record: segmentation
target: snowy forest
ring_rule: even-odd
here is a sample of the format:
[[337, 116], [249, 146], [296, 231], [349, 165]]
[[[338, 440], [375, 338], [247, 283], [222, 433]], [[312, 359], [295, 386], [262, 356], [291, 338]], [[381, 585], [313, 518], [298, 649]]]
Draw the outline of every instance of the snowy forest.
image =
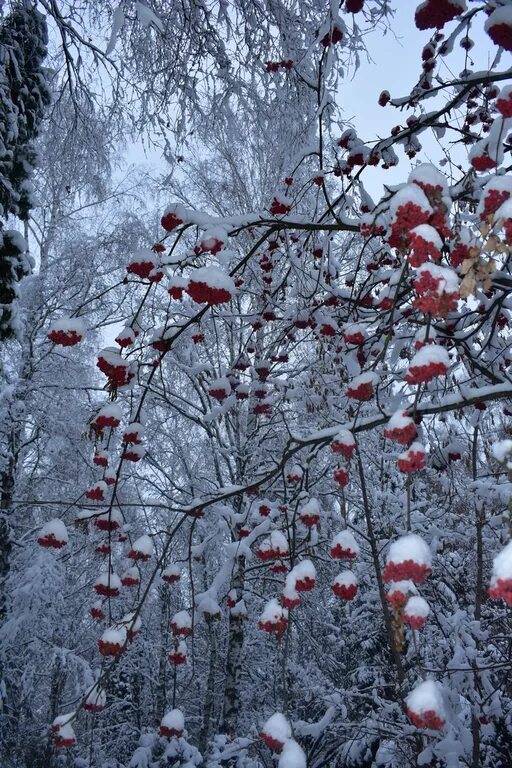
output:
[[512, 0], [45, 0], [0, 0], [0, 767], [13, 768], [512, 768]]

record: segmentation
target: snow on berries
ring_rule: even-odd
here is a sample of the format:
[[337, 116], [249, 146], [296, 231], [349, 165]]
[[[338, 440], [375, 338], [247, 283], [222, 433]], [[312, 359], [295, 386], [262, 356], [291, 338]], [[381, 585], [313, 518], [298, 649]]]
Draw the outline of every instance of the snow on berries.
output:
[[350, 345], [360, 346], [364, 344], [367, 339], [366, 325], [359, 323], [349, 323], [344, 326], [342, 330], [342, 335], [345, 342]]
[[422, 224], [411, 230], [409, 238], [409, 244], [410, 252], [408, 258], [409, 263], [414, 267], [419, 267], [430, 259], [436, 262], [440, 261], [443, 244], [440, 236], [436, 229], [428, 224]]
[[450, 268], [437, 265], [429, 262], [420, 266], [417, 271], [418, 277], [413, 281], [414, 288], [419, 297], [414, 300], [414, 306], [422, 312], [437, 317], [445, 317], [448, 313], [456, 310], [459, 297], [459, 279], [456, 272]]
[[85, 327], [81, 319], [65, 317], [58, 320], [53, 323], [48, 331], [47, 338], [54, 343], [61, 346], [74, 346], [80, 342], [85, 335]]
[[400, 454], [397, 459], [397, 465], [400, 472], [407, 473], [414, 473], [423, 470], [427, 464], [427, 455], [424, 446], [418, 442], [413, 442], [408, 449]]
[[177, 583], [181, 578], [181, 570], [179, 566], [175, 564], [169, 564], [162, 572], [162, 578], [166, 583], [170, 584]]
[[258, 623], [259, 629], [274, 635], [279, 638], [286, 628], [288, 620], [288, 610], [284, 607], [280, 605], [277, 599], [273, 598], [267, 602], [261, 614]]
[[409, 183], [398, 190], [394, 195], [390, 203], [390, 234], [387, 241], [392, 247], [402, 249], [408, 245], [410, 231], [420, 225], [428, 223], [433, 210], [425, 194], [417, 184]]
[[105, 512], [101, 512], [94, 516], [94, 524], [97, 529], [103, 531], [112, 531], [121, 527], [123, 522], [122, 515], [118, 509], [112, 509]]
[[465, 0], [425, 0], [416, 8], [415, 15], [415, 22], [418, 29], [422, 30], [434, 28], [441, 29], [445, 24], [458, 16], [466, 10], [466, 4]]
[[101, 351], [96, 364], [99, 369], [108, 378], [110, 388], [114, 390], [128, 385], [134, 377], [135, 373], [129, 361], [123, 358], [116, 348], [109, 347]]
[[266, 561], [277, 559], [285, 557], [289, 554], [289, 548], [288, 541], [284, 534], [280, 531], [274, 530], [267, 539], [266, 539], [257, 547], [256, 554], [259, 559]]
[[332, 558], [337, 559], [355, 559], [358, 555], [360, 551], [359, 545], [351, 531], [347, 529], [336, 534], [332, 540], [330, 552]]
[[227, 398], [231, 393], [231, 385], [229, 379], [226, 377], [222, 377], [211, 382], [208, 388], [208, 393], [212, 398], [217, 400], [221, 402]]
[[446, 720], [446, 716], [442, 693], [437, 683], [432, 680], [426, 680], [417, 685], [406, 698], [406, 702], [407, 714], [411, 721], [417, 728], [424, 729], [440, 730], [444, 725]]
[[405, 380], [410, 384], [428, 383], [437, 377], [446, 375], [450, 364], [450, 359], [446, 348], [435, 344], [430, 344], [424, 346], [414, 355], [409, 364], [408, 370], [405, 376]]
[[61, 715], [55, 718], [52, 724], [52, 729], [54, 736], [54, 740], [56, 748], [61, 749], [74, 747], [77, 742], [75, 734], [71, 724], [76, 714], [72, 712], [67, 714]]
[[314, 588], [316, 581], [316, 570], [314, 565], [311, 561], [306, 559], [297, 564], [288, 574], [286, 581], [293, 584], [297, 592], [305, 592], [310, 591]]
[[281, 216], [285, 215], [289, 212], [291, 207], [287, 198], [280, 194], [276, 194], [273, 198], [269, 207], [269, 211], [272, 216]]
[[280, 753], [288, 740], [292, 738], [292, 733], [290, 723], [284, 715], [278, 712], [273, 715], [266, 721], [259, 734], [260, 739], [274, 752]]
[[410, 579], [414, 584], [422, 584], [430, 574], [432, 570], [432, 555], [430, 549], [424, 540], [418, 534], [407, 534], [391, 544], [387, 556], [383, 576], [385, 582], [398, 582]]
[[330, 445], [331, 451], [337, 455], [341, 455], [348, 460], [352, 458], [356, 445], [353, 434], [348, 429], [340, 429], [337, 433]]
[[134, 344], [137, 336], [138, 335], [133, 328], [127, 326], [121, 330], [115, 339], [116, 343], [123, 349], [124, 349]]
[[145, 534], [140, 537], [133, 543], [130, 551], [129, 551], [127, 556], [134, 561], [148, 561], [152, 555], [154, 550], [153, 541], [149, 535]]
[[344, 488], [348, 485], [349, 481], [349, 475], [347, 471], [343, 468], [337, 467], [333, 472], [333, 478], [336, 483], [342, 488]]
[[308, 502], [300, 507], [298, 515], [300, 520], [306, 527], [311, 528], [319, 523], [321, 511], [319, 501], [315, 498], [311, 498]]
[[512, 542], [509, 542], [502, 550], [499, 554], [494, 557], [490, 586], [488, 592], [491, 598], [504, 600], [507, 604], [512, 606]]
[[122, 411], [119, 405], [113, 404], [104, 405], [91, 421], [91, 426], [95, 431], [100, 432], [107, 428], [114, 428], [118, 427], [123, 417]]
[[121, 584], [126, 587], [137, 587], [140, 583], [140, 575], [138, 569], [135, 567], [129, 567], [121, 576]]
[[181, 737], [184, 731], [185, 725], [183, 712], [179, 709], [173, 709], [165, 714], [161, 721], [159, 731], [159, 735], [164, 738]]
[[413, 418], [407, 415], [407, 411], [399, 410], [391, 416], [384, 431], [384, 436], [389, 439], [402, 445], [407, 446], [417, 437], [417, 429]]
[[484, 28], [487, 33], [493, 42], [508, 51], [512, 51], [512, 8], [509, 5], [495, 8], [486, 20]]
[[408, 598], [403, 610], [402, 619], [403, 623], [408, 624], [413, 630], [418, 630], [425, 626], [430, 612], [429, 605], [425, 599], [418, 595], [413, 595]]
[[148, 279], [157, 266], [159, 262], [157, 254], [153, 251], [149, 249], [140, 249], [133, 253], [127, 265], [127, 272], [135, 275], [144, 280]]
[[97, 593], [98, 594], [104, 597], [115, 597], [119, 596], [122, 587], [120, 578], [115, 573], [105, 572], [98, 576], [95, 582], [94, 588]]
[[291, 467], [287, 474], [287, 481], [292, 484], [296, 484], [302, 481], [303, 475], [303, 470], [300, 466], [296, 464]]
[[171, 620], [171, 629], [174, 635], [178, 637], [186, 637], [192, 634], [192, 620], [190, 615], [187, 611], [183, 610], [174, 614]]
[[97, 450], [93, 457], [93, 463], [97, 466], [105, 468], [108, 467], [109, 459], [109, 453], [105, 450]]
[[390, 583], [386, 595], [386, 599], [392, 606], [396, 610], [402, 610], [410, 597], [408, 596], [417, 594], [417, 590], [413, 581], [406, 579], [408, 580], [393, 581]]
[[103, 481], [96, 481], [86, 492], [85, 490], [85, 495], [88, 499], [98, 501], [104, 501], [108, 489], [107, 484]]
[[98, 647], [99, 651], [102, 656], [110, 656], [117, 657], [123, 652], [128, 638], [126, 629], [123, 625], [119, 627], [112, 627], [105, 630], [98, 642]]
[[131, 444], [125, 448], [122, 454], [122, 458], [126, 460], [130, 461], [134, 463], [138, 462], [143, 459], [146, 453], [146, 449], [143, 445]]
[[183, 665], [187, 663], [187, 646], [185, 640], [178, 640], [173, 650], [169, 653], [168, 658], [170, 662], [177, 666]]
[[197, 303], [206, 303], [212, 305], [218, 305], [229, 302], [233, 298], [236, 293], [236, 287], [231, 277], [220, 269], [214, 266], [199, 268], [191, 273], [186, 290], [190, 297]]
[[143, 425], [137, 422], [131, 422], [125, 429], [122, 435], [122, 442], [129, 444], [141, 444], [145, 429]]
[[358, 583], [357, 578], [353, 572], [349, 570], [344, 570], [336, 576], [331, 586], [331, 588], [334, 594], [341, 599], [349, 601], [353, 600], [357, 593], [358, 589]]
[[[481, 220], [488, 220], [492, 224], [493, 215], [505, 202], [511, 198], [512, 192], [512, 178], [508, 176], [493, 176], [485, 185], [483, 189], [477, 211]], [[512, 103], [512, 86], [511, 89], [511, 105]]]
[[103, 609], [103, 605], [100, 599], [93, 604], [89, 610], [90, 616], [96, 621], [102, 621], [105, 617], [105, 613]]
[[[497, 97], [495, 103], [496, 107], [503, 117], [512, 117], [512, 86], [509, 85], [502, 88]], [[497, 177], [500, 178], [508, 178], [506, 177]]]
[[379, 382], [379, 375], [372, 372], [366, 372], [352, 379], [347, 389], [347, 397], [361, 401], [368, 401], [374, 396], [376, 387]]
[[209, 252], [212, 254], [217, 254], [222, 248], [227, 239], [227, 234], [225, 230], [219, 227], [215, 227], [206, 231], [203, 235], [201, 241], [201, 250], [204, 252]]
[[289, 610], [299, 606], [301, 603], [301, 599], [293, 581], [287, 579], [279, 599], [280, 602], [283, 607]]
[[54, 518], [43, 525], [36, 542], [43, 548], [60, 549], [67, 545], [69, 541], [69, 536], [65, 524], [59, 518]]
[[84, 710], [90, 713], [97, 713], [103, 710], [106, 705], [106, 691], [97, 685], [96, 685], [91, 688], [86, 697], [83, 706]]
[[468, 158], [471, 164], [476, 171], [483, 172], [490, 170], [496, 167], [497, 163], [496, 158], [490, 155], [490, 146], [487, 139], [482, 139], [476, 142], [472, 147], [469, 153]]
[[186, 222], [187, 218], [187, 212], [183, 205], [179, 204], [173, 204], [166, 209], [161, 219], [161, 225], [166, 231], [171, 232], [177, 227]]

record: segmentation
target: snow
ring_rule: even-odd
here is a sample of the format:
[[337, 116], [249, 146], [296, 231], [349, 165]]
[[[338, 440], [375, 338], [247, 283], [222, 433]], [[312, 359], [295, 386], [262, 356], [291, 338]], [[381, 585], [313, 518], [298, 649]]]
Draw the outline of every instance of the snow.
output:
[[428, 242], [433, 244], [436, 249], [440, 251], [443, 247], [443, 243], [436, 229], [430, 225], [426, 224], [422, 224], [417, 226], [411, 230], [410, 234], [420, 238]]
[[213, 617], [214, 616], [221, 616], [221, 609], [219, 603], [214, 598], [207, 594], [198, 596], [196, 603], [196, 606], [198, 613]]
[[153, 554], [154, 548], [152, 539], [146, 534], [144, 534], [135, 541], [132, 545], [131, 549], [136, 552], [148, 557], [149, 557]]
[[309, 579], [316, 580], [316, 569], [312, 561], [306, 559], [297, 564], [289, 573], [287, 576], [286, 581], [295, 584], [295, 582], [299, 580]]
[[363, 384], [367, 384], [371, 383], [374, 387], [379, 383], [380, 379], [379, 375], [371, 371], [369, 371], [361, 374], [356, 377], [352, 378], [349, 383], [350, 389], [354, 390], [358, 387]]
[[109, 627], [104, 631], [101, 637], [101, 641], [103, 644], [116, 645], [122, 648], [125, 644], [127, 639], [127, 632], [125, 626]]
[[288, 553], [288, 543], [287, 539], [284, 534], [280, 531], [275, 530], [271, 532], [269, 540], [271, 549], [284, 555], [284, 554]]
[[347, 569], [341, 572], [334, 578], [333, 583], [340, 586], [350, 586], [354, 585], [357, 586], [358, 582], [356, 575], [351, 571]]
[[[344, 428], [339, 429], [334, 438], [334, 441], [348, 447], [355, 446], [355, 440], [353, 435], [351, 431]], [[355, 379], [353, 379], [350, 386], [354, 386]]]
[[312, 497], [308, 502], [301, 507], [299, 512], [299, 516], [320, 516], [321, 512], [321, 508], [318, 499]]
[[123, 414], [122, 410], [120, 406], [114, 403], [108, 404], [102, 407], [95, 416], [95, 421], [100, 417], [105, 417], [117, 419], [120, 422], [123, 418]]
[[290, 738], [285, 744], [278, 762], [278, 768], [307, 768], [307, 761], [305, 753], [297, 742]]
[[495, 214], [495, 220], [508, 219], [512, 219], [512, 198], [505, 201], [497, 210]]
[[201, 239], [201, 245], [204, 250], [210, 250], [216, 246], [218, 242], [225, 243], [228, 238], [227, 231], [223, 228], [219, 226], [214, 226], [205, 231]]
[[399, 208], [408, 204], [411, 203], [417, 206], [422, 210], [430, 214], [433, 212], [429, 202], [425, 194], [417, 184], [406, 184], [397, 191], [390, 202], [390, 215], [393, 220], [396, 216]]
[[434, 344], [427, 344], [415, 353], [409, 364], [409, 368], [411, 368], [427, 366], [433, 363], [436, 364], [441, 364], [448, 368], [450, 367], [450, 360], [448, 352], [445, 347]]
[[149, 263], [154, 264], [158, 261], [158, 257], [156, 253], [149, 249], [143, 248], [135, 251], [131, 256], [128, 263], [130, 265], [138, 263]]
[[95, 685], [88, 693], [85, 699], [85, 707], [91, 707], [95, 708], [99, 710], [104, 708], [106, 704], [106, 694], [105, 690]]
[[185, 610], [177, 612], [171, 619], [171, 624], [173, 624], [177, 627], [181, 629], [192, 629], [192, 620], [190, 614]]
[[404, 609], [404, 614], [408, 616], [420, 617], [425, 618], [429, 616], [430, 612], [430, 607], [425, 599], [418, 595], [414, 595], [409, 597]]
[[[432, 563], [432, 555], [430, 549], [424, 540], [418, 534], [407, 534], [391, 544], [388, 552], [387, 561], [399, 564], [411, 560], [421, 565], [431, 567]], [[422, 445], [413, 443], [411, 450], [415, 444], [424, 450]]]
[[501, 579], [505, 580], [512, 579], [512, 541], [505, 546], [499, 554], [495, 556], [493, 560], [492, 577], [493, 580]]
[[183, 714], [182, 710], [176, 708], [166, 713], [162, 719], [161, 724], [162, 726], [171, 730], [183, 731], [185, 726], [184, 714]]
[[77, 335], [84, 336], [86, 332], [86, 328], [82, 320], [78, 318], [66, 317], [62, 317], [52, 323], [48, 332], [54, 331], [75, 332]]
[[399, 592], [405, 595], [409, 593], [416, 594], [417, 590], [416, 586], [412, 580], [401, 580], [390, 583], [388, 589], [388, 594], [392, 595]]
[[459, 278], [457, 274], [453, 269], [428, 262], [417, 268], [417, 272], [420, 278], [422, 274], [429, 273], [433, 279], [439, 279], [440, 283], [437, 292], [454, 293], [458, 292], [459, 288]]
[[67, 543], [69, 542], [69, 537], [67, 529], [63, 521], [57, 518], [54, 518], [47, 522], [41, 529], [39, 536], [41, 538], [48, 537], [52, 537], [59, 541]]
[[281, 712], [277, 712], [269, 718], [265, 723], [261, 732], [284, 744], [290, 739], [292, 735], [291, 726], [286, 717]]
[[512, 439], [504, 439], [493, 444], [491, 448], [492, 455], [499, 463], [506, 464], [507, 468], [512, 469]]
[[116, 573], [112, 573], [108, 572], [101, 573], [97, 578], [95, 582], [95, 586], [102, 586], [111, 590], [115, 589], [121, 591], [122, 585], [119, 577]]
[[273, 623], [279, 621], [280, 619], [288, 617], [288, 611], [279, 604], [277, 598], [273, 598], [267, 602], [260, 616], [260, 623], [269, 622]]
[[423, 185], [435, 187], [440, 186], [442, 189], [444, 194], [448, 192], [448, 187], [446, 178], [442, 172], [438, 170], [435, 166], [429, 163], [423, 163], [414, 168], [409, 175], [408, 180], [409, 183], [418, 182]]
[[331, 549], [333, 549], [339, 545], [343, 550], [349, 550], [356, 555], [358, 555], [360, 551], [359, 545], [354, 536], [350, 530], [347, 529], [342, 531], [335, 535], [332, 541]]
[[442, 717], [444, 714], [444, 707], [442, 694], [437, 683], [432, 680], [426, 680], [415, 687], [407, 697], [406, 702], [407, 708], [413, 712], [420, 715], [430, 711], [434, 711]]
[[164, 27], [160, 18], [148, 6], [137, 0], [136, 3], [136, 12], [138, 20], [143, 27], [152, 26], [156, 28], [160, 33], [164, 34]]
[[411, 425], [414, 421], [411, 417], [407, 415], [406, 411], [402, 410], [398, 410], [392, 415], [386, 426], [386, 430], [403, 429]]
[[176, 564], [169, 564], [162, 573], [162, 577], [170, 577], [181, 578], [181, 571], [180, 567]]
[[136, 612], [129, 612], [122, 617], [119, 623], [119, 627], [122, 628], [124, 627], [129, 632], [135, 633], [139, 631], [142, 625], [142, 621], [140, 615], [136, 616]]
[[502, 24], [512, 27], [512, 6], [506, 6], [500, 7], [494, 10], [485, 22], [484, 28], [487, 33], [494, 26]]
[[246, 605], [245, 601], [242, 599], [240, 599], [231, 610], [231, 615], [237, 617], [246, 617], [248, 614]]
[[222, 289], [228, 292], [232, 295], [235, 295], [237, 291], [234, 283], [229, 274], [227, 274], [217, 267], [212, 266], [195, 269], [189, 276], [189, 280], [198, 283], [203, 283], [212, 288]]

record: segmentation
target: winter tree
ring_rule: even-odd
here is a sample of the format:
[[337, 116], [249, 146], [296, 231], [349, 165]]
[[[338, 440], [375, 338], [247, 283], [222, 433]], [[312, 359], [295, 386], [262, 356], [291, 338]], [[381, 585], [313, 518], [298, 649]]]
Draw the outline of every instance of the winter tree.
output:
[[[344, 87], [381, 37], [399, 32], [388, 0], [213, 4], [101, 3], [86, 11], [77, 3], [41, 3], [36, 8], [47, 17], [53, 61], [61, 62], [46, 131], [39, 139], [41, 200], [31, 215], [32, 240], [41, 252], [37, 291], [28, 277], [18, 285], [24, 320], [22, 358], [30, 368], [8, 363], [13, 382], [2, 416], [5, 450], [9, 481], [5, 518], [5, 614], [0, 631], [5, 765], [139, 768], [173, 766], [316, 768], [320, 766], [474, 768], [508, 767], [512, 755], [511, 618], [512, 602], [510, 300], [512, 97], [512, 1], [427, 0], [407, 7], [407, 32], [422, 35], [407, 93], [365, 88], [385, 117], [394, 112], [397, 124], [389, 132], [357, 118], [363, 103], [343, 104]], [[111, 152], [123, 134], [161, 147], [168, 165], [152, 178], [118, 185]], [[71, 152], [66, 136], [83, 137], [83, 147]], [[70, 119], [70, 131], [61, 131], [56, 115]]]

